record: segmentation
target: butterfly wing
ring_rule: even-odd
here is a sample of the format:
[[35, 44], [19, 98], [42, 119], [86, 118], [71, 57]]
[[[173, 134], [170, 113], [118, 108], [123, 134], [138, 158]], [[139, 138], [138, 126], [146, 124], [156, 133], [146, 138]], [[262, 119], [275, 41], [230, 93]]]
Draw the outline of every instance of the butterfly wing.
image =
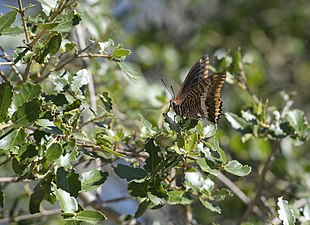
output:
[[218, 73], [219, 74], [208, 75], [206, 76], [192, 87], [188, 92], [184, 98], [180, 103], [177, 110], [181, 116], [197, 119], [198, 118], [206, 118], [213, 123], [217, 123], [221, 114], [222, 101], [220, 95], [221, 90], [226, 78], [226, 74]]
[[199, 58], [198, 60], [192, 67], [188, 73], [180, 89], [176, 98], [176, 100], [182, 100], [188, 94], [190, 90], [202, 80], [203, 80], [206, 75], [208, 75], [208, 70], [209, 58], [207, 54], [206, 54]]

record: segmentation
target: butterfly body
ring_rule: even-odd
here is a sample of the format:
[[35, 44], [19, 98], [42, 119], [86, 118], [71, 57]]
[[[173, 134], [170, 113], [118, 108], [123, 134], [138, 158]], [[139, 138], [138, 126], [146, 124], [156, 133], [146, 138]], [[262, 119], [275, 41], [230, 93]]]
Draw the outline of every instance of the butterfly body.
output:
[[196, 62], [189, 72], [184, 81], [176, 98], [170, 101], [170, 105], [179, 116], [193, 119], [206, 118], [213, 123], [217, 123], [221, 114], [221, 108], [223, 103], [220, 97], [221, 90], [226, 78], [226, 73], [217, 73], [212, 75], [208, 75], [208, 69], [209, 59], [208, 55], [204, 55]]

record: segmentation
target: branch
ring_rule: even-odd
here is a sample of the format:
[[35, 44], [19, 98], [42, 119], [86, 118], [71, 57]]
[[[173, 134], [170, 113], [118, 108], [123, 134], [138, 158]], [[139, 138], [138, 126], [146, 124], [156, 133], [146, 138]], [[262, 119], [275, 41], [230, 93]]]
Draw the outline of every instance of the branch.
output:
[[19, 10], [19, 14], [20, 12], [23, 27], [25, 35], [26, 43], [27, 45], [30, 41], [28, 31], [25, 19], [25, 13], [24, 15], [25, 10], [22, 5], [22, 1], [20, 0], [18, 0]]
[[44, 211], [40, 213], [31, 214], [27, 214], [13, 217], [0, 219], [0, 224], [5, 224], [10, 222], [13, 221], [15, 222], [27, 220], [38, 218], [42, 218], [43, 216], [47, 216], [56, 215], [61, 213], [61, 210], [59, 209], [54, 209], [52, 210]]

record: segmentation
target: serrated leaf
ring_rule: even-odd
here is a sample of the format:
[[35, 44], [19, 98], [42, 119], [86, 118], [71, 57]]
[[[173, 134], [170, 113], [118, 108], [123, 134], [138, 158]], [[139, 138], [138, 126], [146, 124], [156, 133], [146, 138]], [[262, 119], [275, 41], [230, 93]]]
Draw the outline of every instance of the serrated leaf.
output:
[[251, 167], [250, 167], [247, 165], [243, 165], [236, 160], [231, 160], [233, 161], [230, 161], [223, 167], [225, 171], [226, 171], [232, 174], [239, 176], [244, 176], [248, 175], [251, 171]]
[[106, 220], [106, 216], [99, 211], [93, 210], [83, 210], [76, 214], [75, 219], [75, 220], [79, 221], [83, 221], [92, 224], [98, 224], [98, 223], [103, 221]]
[[77, 211], [78, 209], [78, 205], [76, 200], [73, 196], [72, 198], [69, 193], [61, 189], [56, 189], [55, 191], [56, 197], [59, 202], [59, 204], [61, 208], [64, 213], [73, 213]]
[[13, 86], [9, 83], [4, 83], [0, 84], [0, 122], [4, 121], [7, 117], [8, 112], [8, 108], [10, 107], [12, 99], [13, 93], [12, 88], [13, 90]]
[[137, 180], [144, 179], [147, 175], [146, 171], [140, 168], [134, 168], [126, 165], [120, 164], [118, 164], [117, 167], [114, 168], [114, 171], [120, 178], [125, 179], [128, 181], [135, 180]]
[[75, 197], [79, 196], [78, 195], [78, 193], [81, 189], [81, 183], [78, 178], [79, 176], [78, 174], [71, 172], [69, 172], [65, 171], [63, 167], [61, 167], [57, 169], [56, 178], [57, 179], [56, 181], [57, 187], [62, 189], [63, 190], [67, 191], [71, 195]]
[[13, 123], [13, 128], [27, 127], [28, 126], [35, 122], [39, 117], [41, 112], [41, 100], [40, 100], [36, 98], [29, 102], [24, 103], [22, 106], [18, 107], [17, 111], [14, 112], [11, 119], [14, 124]]
[[14, 10], [9, 12], [4, 15], [0, 16], [0, 34], [2, 34], [2, 30], [3, 31], [8, 28], [13, 24], [15, 20], [17, 15], [17, 11]]
[[288, 202], [285, 200], [283, 200], [283, 197], [279, 197], [278, 200], [277, 204], [279, 208], [279, 210], [278, 211], [280, 220], [282, 221], [284, 225], [294, 225], [295, 223], [295, 218], [293, 214], [293, 210], [289, 207]]
[[58, 143], [53, 143], [46, 151], [46, 156], [45, 154], [46, 159], [50, 162], [54, 162], [56, 160], [62, 155], [63, 151], [63, 150], [62, 146]]
[[215, 176], [217, 176], [219, 172], [220, 171], [216, 169], [212, 169], [207, 163], [206, 160], [202, 158], [198, 158], [197, 161], [198, 164], [202, 170]]
[[138, 72], [137, 71], [137, 70], [133, 68], [131, 64], [123, 62], [117, 62], [117, 63], [122, 71], [124, 72], [129, 79], [130, 80], [133, 82], [137, 82], [141, 77], [140, 73]]
[[108, 92], [103, 92], [103, 93], [99, 95], [99, 97], [105, 108], [109, 113], [112, 109], [112, 100], [109, 96]]
[[102, 185], [106, 180], [108, 176], [108, 173], [97, 170], [93, 170], [89, 171], [82, 173], [81, 187], [81, 191], [91, 191], [96, 189]]
[[13, 105], [13, 110], [16, 110], [17, 108], [18, 107], [24, 104], [24, 103], [32, 100], [39, 97], [42, 92], [42, 88], [40, 84], [24, 83], [26, 84], [22, 84], [18, 87], [20, 88], [19, 93], [14, 95], [13, 98], [12, 107]]
[[146, 151], [149, 155], [150, 156], [146, 159], [144, 167], [145, 170], [150, 173], [154, 172], [156, 168], [161, 162], [161, 160], [158, 154], [159, 154], [160, 150], [160, 147], [155, 145], [154, 143], [154, 139], [149, 139], [145, 145], [145, 149]]

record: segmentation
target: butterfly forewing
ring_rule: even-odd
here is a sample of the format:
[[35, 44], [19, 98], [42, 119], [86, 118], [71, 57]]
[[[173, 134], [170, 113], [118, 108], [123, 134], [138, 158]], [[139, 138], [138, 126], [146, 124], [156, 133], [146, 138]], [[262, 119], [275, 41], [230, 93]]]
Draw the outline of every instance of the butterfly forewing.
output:
[[217, 123], [220, 115], [221, 115], [222, 100], [220, 98], [220, 94], [221, 90], [226, 78], [226, 74], [222, 73], [218, 74], [208, 75], [208, 67], [209, 59], [207, 55], [205, 55], [199, 59], [191, 69], [182, 85], [180, 90], [175, 100], [171, 100], [172, 106], [177, 114], [183, 117], [192, 118], [196, 119], [199, 118], [206, 118], [213, 123]]

